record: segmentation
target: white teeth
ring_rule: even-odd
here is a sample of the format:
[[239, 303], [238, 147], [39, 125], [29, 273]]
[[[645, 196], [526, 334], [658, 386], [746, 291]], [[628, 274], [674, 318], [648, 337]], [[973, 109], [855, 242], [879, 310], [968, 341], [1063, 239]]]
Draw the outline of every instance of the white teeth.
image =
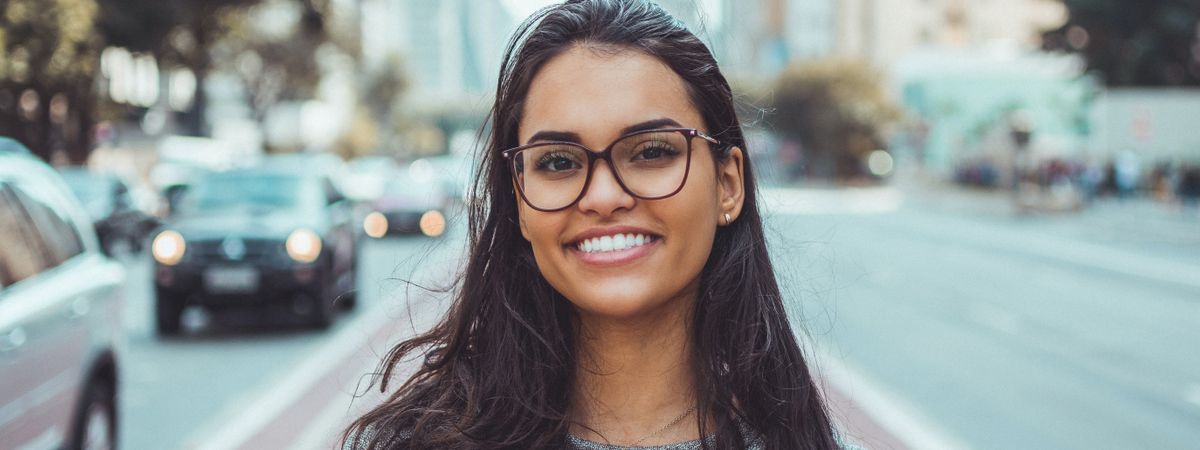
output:
[[604, 236], [586, 239], [577, 244], [577, 248], [581, 251], [588, 253], [618, 251], [648, 244], [654, 239], [641, 234], [617, 234], [610, 236]]

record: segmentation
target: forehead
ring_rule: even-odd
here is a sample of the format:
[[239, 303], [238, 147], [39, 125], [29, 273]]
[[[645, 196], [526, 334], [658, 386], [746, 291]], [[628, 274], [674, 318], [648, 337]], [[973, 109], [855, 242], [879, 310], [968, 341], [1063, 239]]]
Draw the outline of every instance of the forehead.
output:
[[535, 132], [548, 130], [578, 133], [586, 144], [602, 145], [617, 137], [623, 127], [651, 120], [665, 118], [673, 119], [685, 127], [702, 128], [702, 118], [690, 100], [683, 80], [658, 58], [633, 49], [598, 48], [577, 44], [548, 61], [533, 78], [526, 99], [518, 132], [521, 143], [525, 143]]

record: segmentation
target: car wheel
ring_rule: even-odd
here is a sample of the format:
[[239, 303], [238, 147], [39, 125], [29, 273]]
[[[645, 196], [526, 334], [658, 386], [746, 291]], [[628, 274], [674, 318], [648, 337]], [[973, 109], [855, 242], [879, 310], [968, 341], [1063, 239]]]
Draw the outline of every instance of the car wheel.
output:
[[312, 327], [318, 329], [326, 329], [330, 327], [336, 315], [337, 309], [334, 303], [333, 293], [335, 292], [336, 281], [334, 277], [332, 268], [328, 268], [323, 273], [322, 282], [308, 295], [312, 302], [311, 319], [310, 319]]
[[336, 310], [331, 305], [332, 303], [329, 298], [327, 289], [319, 289], [309, 296], [313, 302], [310, 322], [313, 328], [321, 330], [327, 329], [331, 326]]
[[164, 336], [177, 335], [180, 330], [180, 320], [182, 309], [180, 302], [160, 292], [156, 296], [156, 322], [158, 334]]
[[86, 388], [84, 400], [76, 414], [75, 421], [75, 426], [70, 444], [70, 449], [91, 450], [110, 450], [116, 448], [117, 436], [117, 420], [115, 396], [113, 389], [109, 384], [100, 379], [95, 379], [90, 382]]

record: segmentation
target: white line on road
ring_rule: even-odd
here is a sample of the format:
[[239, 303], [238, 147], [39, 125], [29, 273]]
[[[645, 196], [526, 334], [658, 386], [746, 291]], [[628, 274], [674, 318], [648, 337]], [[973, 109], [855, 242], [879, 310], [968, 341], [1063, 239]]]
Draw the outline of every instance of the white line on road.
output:
[[1183, 398], [1194, 405], [1200, 407], [1200, 384], [1191, 384], [1185, 388]]
[[[974, 242], [1002, 249], [1021, 252], [1074, 265], [1112, 271], [1136, 277], [1200, 289], [1200, 266], [1183, 262], [1145, 255], [1075, 240], [1045, 236], [1030, 232], [1017, 232], [995, 225], [938, 215], [906, 215], [904, 219], [937, 234], [940, 238]], [[899, 222], [893, 221], [888, 226], [894, 226]]]
[[927, 450], [969, 450], [970, 446], [941, 428], [916, 408], [865, 376], [825, 349], [817, 348], [819, 366], [825, 375], [825, 380], [834, 386], [833, 387], [847, 396], [882, 427], [912, 449]]
[[[346, 402], [344, 397], [337, 397], [305, 426], [304, 431], [295, 440], [289, 450], [312, 450], [336, 448], [336, 444], [340, 437], [341, 428], [348, 425], [356, 411], [353, 404]], [[371, 361], [356, 373], [372, 373], [378, 366], [380, 361]], [[355, 392], [356, 396], [361, 392]], [[358, 388], [357, 383], [354, 388]]]
[[989, 328], [1011, 335], [1019, 335], [1022, 328], [1022, 320], [1018, 315], [989, 304], [983, 303], [975, 303], [968, 308], [967, 315], [970, 319]]
[[218, 421], [200, 429], [185, 441], [185, 447], [201, 450], [228, 450], [236, 448], [252, 437], [304, 393], [322, 377], [328, 374], [332, 363], [344, 360], [361, 346], [375, 331], [394, 318], [387, 313], [386, 303], [382, 301], [380, 305], [362, 313], [351, 322], [344, 324], [337, 334], [323, 344], [300, 363], [287, 371], [281, 378], [269, 384], [270, 388], [264, 390], [261, 394], [233, 404], [221, 414], [216, 415]]

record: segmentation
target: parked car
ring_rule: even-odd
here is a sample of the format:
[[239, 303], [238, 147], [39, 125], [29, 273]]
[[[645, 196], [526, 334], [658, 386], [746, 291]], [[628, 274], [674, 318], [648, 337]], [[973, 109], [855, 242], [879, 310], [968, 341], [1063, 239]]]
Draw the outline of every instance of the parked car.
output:
[[140, 252], [149, 234], [159, 225], [157, 220], [136, 207], [128, 185], [116, 175], [95, 172], [82, 168], [68, 168], [59, 171], [76, 197], [80, 200], [92, 219], [93, 226], [104, 250], [110, 255], [114, 255], [118, 248], [124, 247], [135, 253]]
[[159, 334], [170, 335], [180, 331], [180, 318], [184, 308], [194, 305], [213, 310], [244, 309], [266, 309], [301, 318], [317, 328], [327, 328], [335, 318], [338, 306], [351, 306], [353, 302], [355, 243], [350, 206], [326, 176], [264, 166], [216, 173], [197, 181], [181, 198], [177, 214], [156, 234], [151, 249], [155, 264], [156, 323]]
[[114, 349], [120, 327], [120, 312], [125, 274], [123, 267], [103, 254], [88, 217], [59, 175], [13, 140], [0, 137], [0, 448], [116, 448], [117, 442], [119, 357]]

